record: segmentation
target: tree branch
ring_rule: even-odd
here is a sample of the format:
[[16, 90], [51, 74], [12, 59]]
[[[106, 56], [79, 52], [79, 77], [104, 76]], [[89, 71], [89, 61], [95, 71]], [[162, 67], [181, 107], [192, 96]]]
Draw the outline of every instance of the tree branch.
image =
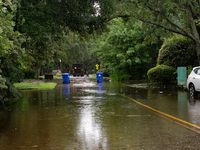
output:
[[199, 36], [196, 26], [193, 16], [192, 11], [192, 9], [189, 5], [188, 8], [189, 6], [188, 11], [188, 17], [190, 21], [189, 20], [190, 24], [191, 27], [192, 31], [192, 32], [194, 36], [193, 35], [193, 39], [196, 43], [198, 41], [199, 43]]
[[[169, 23], [173, 26], [179, 29], [183, 32], [182, 35], [186, 36], [187, 35], [189, 36], [188, 37], [192, 38], [190, 36], [190, 35], [187, 34], [190, 34], [192, 33], [188, 33], [190, 32], [186, 30], [181, 27], [177, 24], [172, 21], [164, 12], [160, 11], [159, 11], [155, 9], [149, 5], [146, 6], [150, 9], [150, 10], [155, 12], [160, 15], [164, 17], [167, 21]], [[173, 32], [171, 29], [171, 28], [169, 28], [171, 32], [172, 31]], [[173, 30], [175, 31], [174, 28]], [[179, 32], [181, 33], [180, 30]], [[165, 28], [166, 30], [166, 27]]]
[[139, 19], [142, 21], [149, 24], [155, 25], [162, 28], [175, 33], [180, 34], [184, 36], [187, 36], [188, 38], [188, 34], [186, 34], [183, 32], [181, 32], [179, 31], [165, 26], [156, 22], [151, 21], [143, 19]]
[[118, 15], [118, 17], [125, 18], [131, 17], [131, 15]]
[[[184, 36], [188, 37], [194, 41], [196, 41], [198, 36], [194, 34], [199, 32], [195, 31], [197, 30], [195, 25], [193, 16], [192, 12], [191, 12], [193, 8], [191, 8], [189, 9], [190, 11], [188, 15], [189, 16], [191, 17], [189, 17], [191, 28], [192, 28], [192, 32], [193, 34], [191, 34], [189, 30], [185, 29], [170, 19], [168, 15], [167, 17], [167, 14], [159, 10], [158, 10], [149, 4], [147, 3], [145, 4], [146, 6], [150, 11], [162, 16], [163, 19], [165, 20], [174, 27], [175, 27], [175, 29], [168, 27], [160, 23], [146, 19], [139, 17], [141, 18], [137, 18], [140, 20], [146, 23], [154, 25], [162, 28], [171, 32], [172, 32], [183, 35]], [[120, 17], [127, 18], [132, 16], [130, 15], [118, 15], [118, 17]], [[178, 8], [182, 10], [183, 11], [187, 11], [188, 9], [184, 9], [180, 7]], [[175, 6], [176, 8], [173, 9], [177, 9], [177, 7], [178, 6]], [[190, 7], [186, 5], [185, 5], [183, 6]], [[134, 2], [133, 0], [132, 2]], [[199, 1], [200, 3], [200, 0]]]

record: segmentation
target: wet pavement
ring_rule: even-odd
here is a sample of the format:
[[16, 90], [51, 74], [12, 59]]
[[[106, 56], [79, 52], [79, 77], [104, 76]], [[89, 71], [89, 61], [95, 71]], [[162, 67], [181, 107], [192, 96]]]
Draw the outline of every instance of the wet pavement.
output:
[[63, 84], [62, 79], [54, 80], [57, 84], [56, 88], [52, 90], [47, 90], [23, 91], [23, 96], [19, 102], [11, 108], [4, 110], [0, 109], [0, 150], [75, 150], [157, 150], [170, 150], [199, 149], [200, 145], [200, 98], [190, 98], [187, 91], [175, 88], [175, 86], [161, 87], [142, 86], [132, 87], [128, 86], [136, 82], [117, 82], [103, 81], [103, 83], [99, 83], [86, 77], [70, 77], [70, 84]]

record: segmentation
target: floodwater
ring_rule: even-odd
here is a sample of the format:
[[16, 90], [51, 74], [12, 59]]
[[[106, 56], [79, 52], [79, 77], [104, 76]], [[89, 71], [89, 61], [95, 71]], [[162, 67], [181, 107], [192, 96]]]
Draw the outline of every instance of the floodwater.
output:
[[70, 77], [70, 84], [63, 84], [62, 79], [53, 81], [58, 83], [54, 90], [47, 90], [23, 91], [23, 95], [21, 99], [16, 105], [9, 109], [0, 109], [0, 150], [78, 150], [152, 150], [191, 149], [199, 149], [200, 143], [200, 98], [190, 98], [187, 91], [175, 88], [175, 86], [157, 87], [146, 86], [146, 84], [137, 85], [136, 87], [129, 87], [136, 82], [117, 82], [103, 81], [103, 83], [99, 83], [86, 77]]

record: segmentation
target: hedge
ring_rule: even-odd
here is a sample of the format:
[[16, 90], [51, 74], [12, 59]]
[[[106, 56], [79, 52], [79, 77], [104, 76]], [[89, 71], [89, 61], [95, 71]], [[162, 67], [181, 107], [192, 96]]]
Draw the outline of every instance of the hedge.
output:
[[173, 80], [176, 79], [176, 75], [175, 73], [176, 69], [170, 66], [164, 65], [159, 65], [155, 67], [150, 69], [147, 73], [147, 75], [150, 81], [153, 82], [164, 84], [168, 83]]
[[196, 52], [194, 43], [190, 40], [187, 38], [180, 35], [177, 35], [173, 37], [166, 40], [165, 41], [162, 46], [160, 50], [159, 49], [159, 54], [157, 60], [157, 65], [164, 65], [171, 66], [175, 68], [179, 67], [180, 66], [198, 66], [198, 60]]

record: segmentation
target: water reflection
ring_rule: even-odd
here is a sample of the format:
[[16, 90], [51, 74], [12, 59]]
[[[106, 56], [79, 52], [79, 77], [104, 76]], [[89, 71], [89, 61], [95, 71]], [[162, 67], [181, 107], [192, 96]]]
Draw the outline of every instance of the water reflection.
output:
[[182, 110], [187, 110], [187, 102], [188, 104], [187, 96], [187, 92], [183, 91], [178, 91], [178, 109], [180, 113]]
[[188, 111], [188, 105], [187, 92], [185, 91], [178, 91], [178, 96], [177, 103], [178, 101], [177, 106], [178, 104], [177, 109], [178, 114], [177, 112], [177, 114], [179, 118], [186, 119], [188, 118], [187, 109]]
[[196, 97], [190, 96], [188, 105], [188, 109], [189, 121], [194, 124], [200, 126], [200, 120], [199, 122], [200, 118], [200, 98], [198, 97]]
[[99, 99], [103, 99], [103, 92], [104, 94], [103, 89], [103, 83], [97, 83], [97, 98]]
[[[80, 147], [93, 150], [94, 149], [105, 149], [107, 146], [107, 141], [106, 134], [103, 129], [101, 120], [100, 119], [97, 114], [97, 111], [100, 110], [101, 99], [103, 98], [103, 84], [96, 84], [89, 82], [86, 79], [84, 82], [80, 80], [73, 80], [73, 85], [72, 83], [73, 89], [73, 97], [74, 101], [79, 102], [80, 107], [79, 118], [77, 125], [77, 131], [76, 129], [78, 141], [80, 141]], [[95, 86], [97, 88], [96, 93], [92, 93], [87, 91], [94, 91]], [[96, 99], [96, 96], [92, 94], [97, 94], [98, 99]]]
[[189, 102], [191, 105], [195, 104], [195, 100], [193, 95], [192, 97], [190, 94], [189, 98]]
[[83, 141], [81, 143], [81, 147], [86, 147], [92, 150], [95, 149], [102, 149], [106, 148], [107, 142], [106, 134], [103, 130], [102, 123], [100, 119], [95, 116], [95, 110], [90, 107], [86, 109], [82, 109], [80, 113], [80, 118], [77, 127], [77, 133], [79, 141]]
[[63, 99], [67, 99], [65, 100], [70, 101], [70, 84], [63, 84], [63, 92], [62, 90]]

